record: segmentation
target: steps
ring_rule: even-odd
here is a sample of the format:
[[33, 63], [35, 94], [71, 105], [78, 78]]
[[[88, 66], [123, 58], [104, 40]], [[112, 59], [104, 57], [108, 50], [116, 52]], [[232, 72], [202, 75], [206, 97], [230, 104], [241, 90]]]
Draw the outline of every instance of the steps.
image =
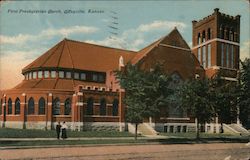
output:
[[249, 134], [248, 130], [247, 130], [243, 127], [237, 124], [230, 124], [229, 126], [238, 132], [242, 134]]
[[[140, 134], [146, 136], [157, 136], [158, 134], [159, 133], [155, 131], [150, 125], [146, 123], [141, 123], [143, 124], [139, 124], [137, 130], [138, 134]], [[128, 123], [128, 131], [131, 133], [135, 134], [135, 125], [130, 123]]]
[[142, 135], [149, 136], [156, 136], [158, 133], [149, 125], [145, 123], [140, 124], [138, 126], [138, 130]]

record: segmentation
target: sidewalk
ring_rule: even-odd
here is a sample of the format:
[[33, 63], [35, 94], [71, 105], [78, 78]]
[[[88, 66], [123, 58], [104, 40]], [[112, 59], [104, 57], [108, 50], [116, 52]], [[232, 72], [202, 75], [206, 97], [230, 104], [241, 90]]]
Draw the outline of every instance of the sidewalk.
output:
[[[80, 140], [131, 140], [135, 138], [133, 137], [70, 137], [65, 140], [77, 140], [75, 141]], [[50, 141], [59, 140], [56, 138], [0, 138], [0, 141], [41, 141], [43, 140]], [[137, 137], [137, 139], [165, 139], [170, 137], [164, 136], [156, 135], [158, 136], [149, 136], [141, 137]], [[61, 138], [60, 140], [62, 140]]]

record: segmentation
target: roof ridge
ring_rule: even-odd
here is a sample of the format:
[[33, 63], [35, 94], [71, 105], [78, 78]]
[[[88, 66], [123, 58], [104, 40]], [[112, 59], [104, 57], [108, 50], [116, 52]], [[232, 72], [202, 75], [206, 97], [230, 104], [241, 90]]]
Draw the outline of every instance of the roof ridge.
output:
[[70, 56], [71, 64], [72, 64], [72, 68], [75, 68], [72, 57], [69, 47], [68, 43], [66, 43], [68, 41], [66, 39], [66, 42], [65, 42], [67, 47], [69, 56]]
[[97, 44], [85, 42], [75, 40], [69, 39], [67, 39], [65, 38], [66, 41], [70, 41], [78, 43], [83, 43], [89, 45], [93, 45], [99, 47], [101, 47], [109, 49], [115, 49], [123, 51], [132, 52], [136, 53], [139, 51], [134, 51], [126, 49], [115, 48], [113, 47], [105, 46]]
[[46, 59], [41, 65], [42, 67], [44, 65], [53, 54], [55, 54], [55, 52], [60, 46], [60, 45], [64, 40], [60, 42], [57, 44], [57, 45], [56, 49], [50, 54], [49, 55]]
[[58, 64], [57, 62], [57, 66], [58, 68], [61, 60], [61, 59], [64, 49], [66, 41], [64, 40], [63, 39], [64, 44], [63, 42], [63, 47], [61, 51], [61, 53], [59, 57]]

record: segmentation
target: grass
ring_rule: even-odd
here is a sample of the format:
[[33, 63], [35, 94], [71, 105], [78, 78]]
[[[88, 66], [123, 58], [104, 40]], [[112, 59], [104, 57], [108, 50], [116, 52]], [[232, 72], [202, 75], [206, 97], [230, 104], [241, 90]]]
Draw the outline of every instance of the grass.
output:
[[60, 145], [84, 145], [107, 144], [128, 144], [143, 143], [147, 143], [147, 140], [144, 139], [140, 139], [136, 141], [133, 139], [123, 139], [119, 140], [76, 140], [78, 141], [72, 140], [61, 140], [45, 141], [47, 140], [39, 141], [3, 141], [0, 143], [0, 147], [23, 146], [43, 146]]
[[[54, 130], [46, 130], [48, 131], [43, 130], [39, 130], [23, 129], [16, 129], [4, 128], [0, 128], [0, 138], [56, 138], [56, 131]], [[134, 135], [128, 132], [104, 131], [68, 131], [67, 133], [68, 137], [133, 137]]]
[[[102, 139], [72, 140], [24, 140], [26, 141], [18, 140], [14, 141], [8, 140], [4, 140], [0, 141], [0, 147], [15, 146], [40, 146], [63, 145], [72, 145], [107, 144], [149, 144], [155, 143], [160, 144], [183, 144], [206, 143], [212, 143], [225, 142], [236, 143], [234, 142], [240, 143], [244, 143], [248, 142], [250, 137], [245, 135], [245, 136], [225, 134], [215, 134], [201, 133], [200, 136], [201, 138], [198, 142], [196, 139], [196, 133], [159, 133], [162, 135], [167, 136], [167, 138], [157, 139], [139, 139], [135, 141], [133, 138], [129, 139]], [[41, 130], [18, 129], [0, 128], [0, 138], [56, 138], [56, 134], [55, 130], [47, 130], [49, 131]], [[68, 131], [68, 137], [111, 137], [109, 138], [116, 137], [134, 137], [134, 135], [127, 132], [119, 132], [111, 131], [113, 132], [93, 131]]]

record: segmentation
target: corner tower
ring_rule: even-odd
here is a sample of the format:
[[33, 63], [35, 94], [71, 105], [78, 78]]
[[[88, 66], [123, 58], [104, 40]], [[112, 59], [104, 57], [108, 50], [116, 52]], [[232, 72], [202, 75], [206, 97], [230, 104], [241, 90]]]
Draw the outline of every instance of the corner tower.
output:
[[227, 15], [220, 12], [218, 8], [215, 8], [213, 14], [206, 17], [199, 21], [192, 21], [193, 29], [192, 42], [193, 46], [192, 51], [199, 61], [205, 70], [207, 77], [211, 78], [216, 75], [217, 71], [221, 71], [222, 77], [223, 79], [231, 81], [236, 81], [237, 76], [237, 72], [239, 68], [239, 58], [240, 36], [240, 15], [234, 16]]

